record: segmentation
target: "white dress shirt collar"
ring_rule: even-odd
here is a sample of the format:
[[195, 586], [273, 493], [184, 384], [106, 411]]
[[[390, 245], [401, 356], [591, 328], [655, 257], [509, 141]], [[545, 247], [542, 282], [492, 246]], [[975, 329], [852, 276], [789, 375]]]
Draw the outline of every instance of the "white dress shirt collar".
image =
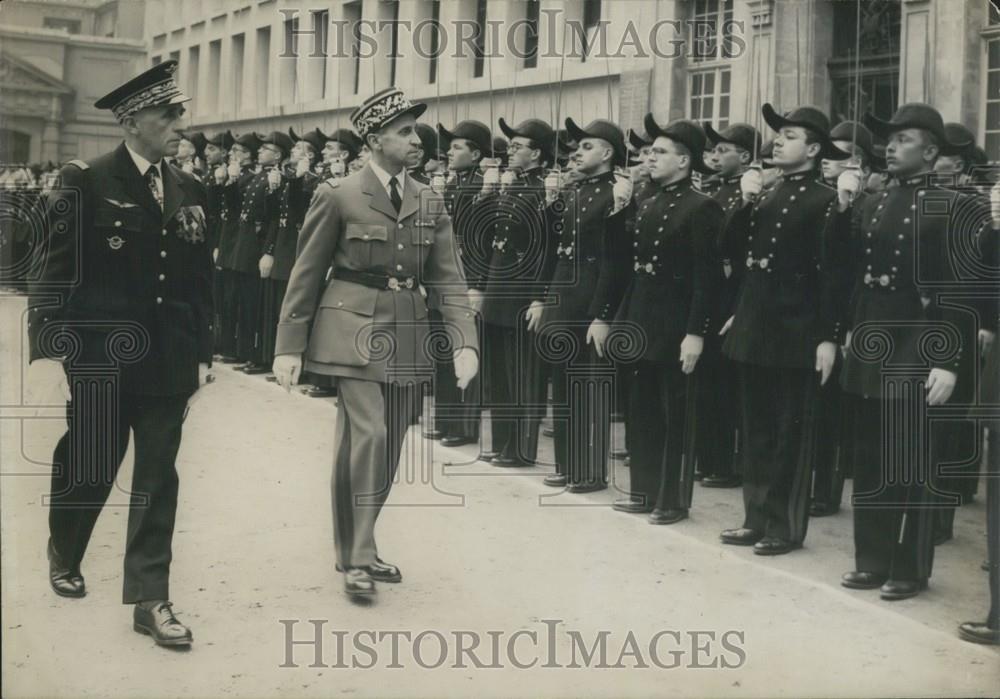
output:
[[150, 165], [156, 167], [158, 175], [162, 181], [162, 159], [156, 163], [152, 163], [132, 149], [125, 142], [125, 146], [134, 162], [141, 175], [145, 176], [146, 173]]
[[[389, 182], [393, 175], [391, 175], [373, 161], [375, 160], [369, 160], [369, 165], [383, 187], [387, 194], [391, 194], [391, 190]], [[399, 173], [395, 176], [398, 184], [400, 196], [405, 188], [406, 168], [402, 168]]]

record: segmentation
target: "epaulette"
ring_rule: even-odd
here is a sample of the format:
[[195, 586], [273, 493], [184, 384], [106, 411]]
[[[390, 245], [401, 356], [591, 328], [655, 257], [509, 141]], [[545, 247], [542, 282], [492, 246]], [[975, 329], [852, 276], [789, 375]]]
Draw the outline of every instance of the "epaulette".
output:
[[90, 167], [85, 161], [78, 159], [74, 159], [67, 162], [68, 165], [72, 165], [82, 170], [86, 170]]

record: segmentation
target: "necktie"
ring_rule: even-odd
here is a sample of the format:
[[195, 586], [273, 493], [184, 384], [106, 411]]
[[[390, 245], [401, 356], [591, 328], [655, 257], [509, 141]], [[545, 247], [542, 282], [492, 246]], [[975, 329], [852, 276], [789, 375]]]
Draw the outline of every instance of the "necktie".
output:
[[159, 176], [159, 172], [155, 166], [150, 165], [145, 175], [148, 185], [153, 196], [162, 211], [163, 207], [163, 200], [157, 185], [157, 180]]
[[399, 187], [397, 179], [394, 175], [389, 181], [390, 189], [390, 199], [393, 206], [398, 215], [402, 202], [400, 193], [398, 187]]

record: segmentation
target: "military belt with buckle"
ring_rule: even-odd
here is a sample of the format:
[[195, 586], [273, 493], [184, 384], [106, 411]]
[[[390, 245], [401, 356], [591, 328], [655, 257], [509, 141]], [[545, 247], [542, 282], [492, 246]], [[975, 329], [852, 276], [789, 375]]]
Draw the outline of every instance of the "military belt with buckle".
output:
[[359, 284], [373, 289], [399, 291], [405, 289], [411, 290], [419, 287], [415, 277], [398, 277], [384, 274], [365, 272], [337, 266], [334, 270], [334, 278]]
[[883, 274], [876, 276], [867, 271], [863, 278], [864, 283], [871, 288], [888, 288], [892, 280], [889, 274]]
[[746, 265], [749, 270], [757, 266], [760, 270], [773, 271], [769, 267], [770, 263], [770, 259], [766, 257], [762, 258], [754, 258], [751, 256], [747, 257]]

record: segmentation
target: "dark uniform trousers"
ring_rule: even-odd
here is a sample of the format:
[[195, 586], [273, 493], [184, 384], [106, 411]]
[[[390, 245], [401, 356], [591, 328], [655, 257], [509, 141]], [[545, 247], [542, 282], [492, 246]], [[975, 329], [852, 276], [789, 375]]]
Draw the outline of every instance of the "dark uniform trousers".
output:
[[123, 603], [128, 604], [143, 600], [169, 599], [169, 570], [178, 491], [178, 477], [174, 462], [180, 444], [188, 394], [160, 396], [154, 395], [118, 394], [118, 389], [108, 378], [76, 375], [71, 371], [69, 376], [73, 399], [67, 406], [67, 430], [54, 450], [49, 519], [50, 533], [56, 550], [73, 566], [79, 566], [85, 554], [93, 529], [111, 490], [128, 447], [130, 429], [135, 436], [135, 460], [128, 520], [124, 572]]
[[857, 569], [898, 580], [921, 581], [930, 577], [933, 563], [933, 533], [934, 513], [931, 492], [928, 486], [931, 459], [919, 447], [919, 436], [912, 430], [900, 429], [900, 423], [915, 425], [923, 419], [925, 394], [922, 386], [914, 382], [909, 397], [897, 399], [858, 398], [856, 402], [855, 441], [857, 447], [852, 501]]
[[745, 527], [770, 536], [801, 544], [805, 539], [808, 522], [810, 477], [814, 448], [816, 394], [818, 385], [817, 375], [812, 369], [767, 367], [740, 363], [744, 444], [744, 479]]
[[260, 340], [260, 313], [263, 289], [262, 281], [258, 273], [250, 273], [239, 271], [232, 272], [235, 279], [236, 323], [237, 327], [236, 338], [236, 356], [240, 361], [260, 364], [262, 360]]
[[992, 629], [1000, 628], [1000, 426], [992, 426], [988, 430], [987, 481], [987, 541], [990, 595], [990, 610], [986, 622]]
[[695, 431], [693, 405], [696, 395], [694, 375], [684, 375], [678, 363], [655, 362], [640, 360], [634, 367], [630, 380], [633, 385], [644, 389], [631, 392], [629, 414], [632, 430], [630, 441], [630, 489], [632, 496], [659, 509], [690, 509], [694, 479], [693, 439]]
[[[478, 375], [468, 385], [464, 390], [457, 388], [451, 347], [436, 357], [434, 364], [435, 383], [434, 388], [434, 427], [446, 436], [466, 438], [477, 441], [479, 437], [483, 387], [483, 382]], [[431, 308], [428, 312], [431, 331], [436, 337], [446, 338], [441, 311]]]
[[[566, 358], [550, 362], [552, 386], [552, 404], [556, 473], [567, 476], [569, 484], [589, 484], [606, 482], [611, 416], [614, 405], [614, 386], [615, 368], [609, 361], [600, 358], [586, 342], [587, 325], [570, 327], [540, 342], [563, 343], [570, 349]], [[572, 339], [558, 337], [563, 333], [572, 334]]]
[[739, 409], [739, 373], [736, 363], [721, 354], [721, 344], [717, 338], [705, 337], [703, 352], [698, 362], [698, 378], [693, 387], [696, 397], [695, 412], [699, 417], [694, 437], [695, 463], [697, 469], [702, 475], [722, 478], [731, 476], [739, 470], [737, 466], [738, 438], [740, 416]]
[[833, 509], [839, 509], [842, 498], [849, 450], [844, 443], [849, 436], [846, 423], [850, 418], [851, 397], [842, 391], [839, 378], [843, 362], [842, 358], [838, 355], [830, 377], [826, 384], [817, 389], [815, 451], [814, 455], [811, 494], [812, 502], [824, 504]]
[[382, 383], [338, 376], [337, 383], [339, 404], [336, 418], [334, 467], [331, 482], [333, 525], [336, 559], [342, 567], [371, 565], [377, 556], [374, 531], [378, 516], [387, 498], [398, 467], [402, 445], [408, 428], [415, 420], [423, 395], [420, 383]]
[[526, 330], [524, 323], [517, 328], [486, 322], [483, 345], [490, 401], [492, 451], [501, 456], [516, 458], [526, 463], [532, 463], [536, 460], [540, 423], [546, 412], [547, 390], [546, 369], [534, 346], [535, 334]]

